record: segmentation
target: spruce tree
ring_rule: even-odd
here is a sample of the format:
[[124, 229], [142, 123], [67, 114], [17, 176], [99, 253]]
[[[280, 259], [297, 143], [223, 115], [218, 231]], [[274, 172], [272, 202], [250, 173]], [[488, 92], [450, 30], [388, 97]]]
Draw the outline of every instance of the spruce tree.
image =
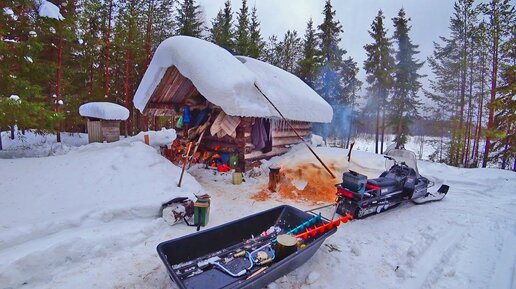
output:
[[[349, 57], [343, 61], [341, 69], [341, 79], [343, 86], [343, 105], [340, 106], [340, 120], [337, 124], [336, 132], [338, 133], [337, 137], [346, 137], [346, 143], [345, 148], [348, 148], [352, 133], [355, 120], [355, 110], [358, 99], [357, 92], [361, 89], [362, 83], [357, 77], [359, 70], [357, 63], [350, 57]], [[343, 124], [349, 124], [345, 127], [342, 127]]]
[[331, 4], [331, 0], [327, 0], [323, 11], [324, 19], [322, 24], [318, 26], [319, 30], [318, 36], [320, 45], [321, 57], [321, 70], [317, 83], [316, 89], [323, 98], [331, 104], [336, 104], [339, 100], [342, 94], [342, 88], [339, 71], [342, 63], [342, 57], [346, 52], [338, 46], [341, 40], [340, 35], [343, 31], [339, 21], [335, 19], [336, 13]]
[[313, 88], [314, 86], [320, 65], [320, 52], [318, 49], [319, 44], [316, 36], [316, 32], [313, 26], [313, 21], [310, 17], [309, 23], [308, 21], [307, 26], [302, 44], [303, 46], [302, 56], [298, 64], [297, 75], [306, 83]]
[[419, 80], [422, 76], [417, 71], [423, 66], [424, 62], [420, 62], [414, 58], [420, 52], [417, 51], [418, 45], [414, 45], [409, 36], [410, 28], [409, 24], [410, 18], [407, 18], [404, 9], [401, 9], [398, 14], [393, 20], [395, 29], [394, 38], [397, 44], [394, 84], [394, 91], [391, 102], [391, 114], [390, 121], [394, 129], [396, 146], [401, 148], [407, 141], [410, 133], [409, 126], [410, 122], [418, 116], [418, 107], [420, 104], [417, 93], [421, 87]]
[[[372, 108], [376, 113], [376, 130], [375, 153], [383, 153], [383, 143], [385, 127], [385, 111], [389, 94], [393, 84], [394, 59], [391, 54], [391, 43], [387, 36], [387, 32], [384, 26], [384, 17], [383, 13], [380, 9], [371, 26], [369, 33], [375, 42], [364, 46], [367, 54], [367, 58], [364, 62], [364, 68], [367, 74], [367, 81], [369, 85], [368, 89], [372, 98], [370, 101]], [[380, 128], [380, 112], [382, 112], [381, 117], [382, 121], [381, 128], [381, 147], [379, 151], [378, 147]]]
[[249, 39], [248, 56], [259, 59], [262, 54], [264, 46], [264, 42], [261, 35], [260, 28], [260, 23], [258, 20], [256, 12], [257, 12], [256, 7], [253, 7], [251, 14], [251, 18], [249, 28], [249, 34], [250, 32]]
[[231, 2], [228, 0], [225, 3], [225, 7], [219, 11], [216, 17], [212, 22], [212, 27], [210, 30], [210, 40], [214, 43], [218, 45], [231, 51], [234, 49], [233, 32], [232, 26], [233, 24], [233, 15], [231, 6]]
[[204, 27], [202, 20], [200, 18], [200, 14], [199, 5], [196, 4], [195, 0], [183, 0], [180, 7], [177, 12], [176, 21], [177, 28], [176, 29], [176, 33], [180, 35], [184, 35], [189, 36], [196, 37], [200, 38]]
[[236, 54], [241, 55], [247, 56], [249, 52], [248, 51], [250, 43], [249, 30], [249, 13], [247, 4], [247, 0], [242, 0], [242, 6], [237, 14], [237, 19], [238, 21], [236, 29], [235, 50]]

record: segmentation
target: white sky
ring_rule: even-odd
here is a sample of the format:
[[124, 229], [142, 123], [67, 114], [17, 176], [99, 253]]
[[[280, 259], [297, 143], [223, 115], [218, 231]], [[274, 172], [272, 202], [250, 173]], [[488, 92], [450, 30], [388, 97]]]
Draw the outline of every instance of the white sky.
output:
[[[448, 36], [449, 20], [453, 11], [453, 0], [333, 0], [332, 4], [336, 12], [336, 16], [342, 25], [344, 32], [341, 36], [342, 40], [341, 47], [348, 51], [347, 56], [353, 57], [360, 67], [359, 79], [364, 80], [363, 62], [366, 56], [363, 46], [372, 40], [368, 33], [371, 24], [379, 9], [383, 10], [386, 20], [389, 35], [393, 34], [392, 18], [396, 16], [400, 8], [405, 8], [407, 14], [411, 19], [412, 28], [410, 35], [414, 44], [418, 44], [421, 52], [419, 56], [420, 60], [424, 60], [433, 53], [433, 41], [437, 41], [439, 36]], [[249, 7], [256, 6], [259, 19], [261, 23], [261, 32], [265, 39], [274, 33], [281, 39], [287, 30], [297, 30], [299, 34], [303, 36], [309, 18], [312, 17], [315, 25], [319, 25], [323, 19], [324, 0], [248, 0]], [[219, 9], [223, 8], [225, 0], [199, 0], [198, 3], [203, 7], [208, 25], [211, 26], [211, 21], [216, 15]], [[241, 0], [231, 0], [234, 13], [241, 7]], [[430, 70], [426, 64], [421, 73], [430, 75]], [[423, 87], [427, 88], [428, 82], [426, 79], [422, 81]]]

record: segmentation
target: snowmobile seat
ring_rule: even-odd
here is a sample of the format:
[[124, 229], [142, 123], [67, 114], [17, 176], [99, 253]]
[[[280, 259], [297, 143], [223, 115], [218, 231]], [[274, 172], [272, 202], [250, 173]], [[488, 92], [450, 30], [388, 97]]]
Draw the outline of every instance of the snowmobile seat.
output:
[[367, 182], [372, 185], [382, 188], [387, 187], [394, 186], [398, 185], [398, 181], [394, 179], [381, 177], [380, 178], [372, 179], [368, 179]]

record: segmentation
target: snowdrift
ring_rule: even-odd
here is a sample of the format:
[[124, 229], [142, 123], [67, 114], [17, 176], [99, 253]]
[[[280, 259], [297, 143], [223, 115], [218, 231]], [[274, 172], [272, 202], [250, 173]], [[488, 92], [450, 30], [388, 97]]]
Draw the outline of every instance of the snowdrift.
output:
[[[203, 192], [201, 187], [190, 175], [186, 175], [182, 187], [177, 188], [177, 180], [181, 170], [159, 155], [156, 149], [134, 139], [127, 139], [127, 141], [105, 144], [94, 144], [76, 148], [64, 155], [44, 158], [0, 160], [2, 196], [0, 200], [1, 213], [0, 224], [0, 283], [8, 288], [19, 286], [26, 283], [39, 288], [44, 284], [61, 263], [74, 263], [98, 257], [104, 258], [110, 255], [109, 251], [137, 246], [152, 233], [155, 226], [152, 221], [159, 217], [161, 204], [175, 197], [182, 196], [193, 198], [193, 193]], [[138, 254], [137, 250], [130, 249], [131, 254]], [[37, 273], [28, 274], [28, 268]], [[91, 284], [84, 284], [86, 288], [92, 288]], [[56, 288], [53, 283], [49, 288]]]

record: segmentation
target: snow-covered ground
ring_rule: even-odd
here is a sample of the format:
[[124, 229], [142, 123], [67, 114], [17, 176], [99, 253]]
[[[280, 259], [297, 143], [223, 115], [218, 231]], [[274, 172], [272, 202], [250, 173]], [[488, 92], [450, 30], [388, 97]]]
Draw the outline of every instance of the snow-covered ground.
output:
[[[193, 166], [180, 190], [176, 184], [181, 170], [159, 155], [157, 148], [143, 145], [143, 135], [114, 143], [71, 146], [59, 155], [39, 158], [0, 159], [0, 288], [177, 288], [169, 279], [155, 249], [157, 243], [194, 232], [194, 228], [179, 224], [170, 227], [158, 216], [161, 203], [177, 196], [207, 193], [212, 196], [209, 228], [284, 203], [307, 209], [322, 203], [331, 196], [330, 188], [334, 182], [304, 146], [298, 146], [286, 155], [272, 159], [254, 171], [254, 177], [246, 176], [242, 185], [231, 185], [231, 174], [223, 174]], [[447, 183], [452, 187], [444, 201], [420, 206], [406, 204], [387, 212], [340, 226], [338, 230], [304, 266], [270, 284], [270, 288], [516, 288], [516, 176], [514, 172], [491, 169], [460, 169], [422, 161], [419, 165], [420, 173], [438, 183]], [[375, 178], [384, 169], [384, 158], [362, 150], [353, 152], [351, 163], [346, 162], [347, 149], [317, 147], [316, 151], [338, 176], [348, 168]], [[273, 164], [280, 165], [292, 192], [266, 193], [267, 167]], [[171, 141], [173, 134], [167, 134], [158, 142], [163, 133], [158, 131], [151, 138], [151, 145], [155, 146]], [[313, 196], [317, 187], [322, 187], [320, 196]], [[329, 217], [333, 210], [327, 209], [322, 212]]]
[[[423, 136], [409, 136], [405, 148], [414, 152], [418, 158], [424, 160], [429, 160], [430, 155], [439, 150], [441, 143], [441, 137]], [[369, 152], [375, 152], [375, 138], [374, 134], [358, 134], [350, 141], [355, 143], [353, 150]], [[395, 135], [386, 134], [384, 138], [384, 150], [395, 141]], [[328, 139], [328, 145], [342, 147], [342, 141], [337, 139]], [[442, 139], [443, 142], [448, 141], [447, 137]], [[380, 150], [380, 143], [379, 148]]]

